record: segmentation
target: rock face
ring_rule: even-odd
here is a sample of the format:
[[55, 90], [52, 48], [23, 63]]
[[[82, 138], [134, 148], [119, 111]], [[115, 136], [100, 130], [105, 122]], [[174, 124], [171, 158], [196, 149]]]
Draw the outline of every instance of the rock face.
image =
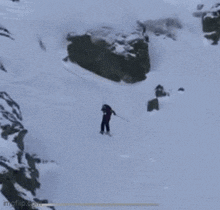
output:
[[210, 10], [203, 13], [202, 18], [202, 20], [203, 32], [206, 34], [204, 35], [207, 39], [212, 40], [212, 44], [214, 45], [218, 44], [218, 42], [220, 38], [220, 2], [219, 4], [215, 4]]
[[115, 32], [113, 28], [104, 27], [98, 30], [92, 30], [85, 34], [81, 35], [69, 34], [67, 38], [71, 43], [68, 47], [68, 53], [70, 61], [76, 63], [82, 67], [96, 74], [114, 81], [118, 82], [123, 81], [127, 83], [133, 83], [141, 81], [146, 79], [146, 73], [148, 73], [150, 69], [150, 61], [148, 51], [148, 37], [140, 32], [136, 31], [128, 35], [120, 33]]
[[[39, 172], [36, 167], [36, 165], [39, 161], [39, 159], [35, 158], [29, 154], [24, 152], [24, 144], [23, 140], [25, 135], [27, 131], [23, 126], [21, 122], [22, 118], [21, 112], [19, 106], [16, 102], [12, 100], [8, 94], [4, 92], [0, 92], [0, 146], [0, 183], [2, 187], [1, 192], [7, 200], [4, 205], [8, 206], [12, 206], [16, 210], [29, 210], [38, 209], [35, 204], [45, 202], [45, 200], [40, 200], [36, 198], [36, 190], [41, 186], [38, 180], [39, 176]], [[44, 207], [44, 209], [55, 209], [52, 207]]]

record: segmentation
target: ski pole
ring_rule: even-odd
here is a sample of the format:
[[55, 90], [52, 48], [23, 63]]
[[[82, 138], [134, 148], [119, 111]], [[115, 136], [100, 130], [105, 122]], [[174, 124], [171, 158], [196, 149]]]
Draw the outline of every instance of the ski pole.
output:
[[128, 122], [131, 122], [126, 119], [116, 114], [116, 116], [117, 116], [122, 119]]

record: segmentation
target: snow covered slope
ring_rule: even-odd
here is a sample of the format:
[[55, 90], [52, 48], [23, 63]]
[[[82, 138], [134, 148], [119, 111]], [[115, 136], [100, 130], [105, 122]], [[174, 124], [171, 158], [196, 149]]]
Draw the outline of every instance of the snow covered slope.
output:
[[[218, 68], [220, 53], [218, 46], [208, 46], [203, 38], [200, 20], [193, 17], [192, 12], [182, 7], [168, 5], [161, 1], [122, 1], [118, 3], [114, 1], [77, 1], [74, 5], [71, 0], [64, 4], [57, 0], [53, 5], [50, 1], [19, 1], [13, 10], [9, 9], [13, 3], [9, 1], [3, 0], [1, 25], [5, 27], [12, 35], [14, 41], [4, 36], [0, 36], [1, 49], [0, 54], [0, 61], [8, 72], [0, 71], [1, 77], [0, 89], [7, 92], [22, 107], [25, 127], [29, 131], [25, 139], [25, 151], [36, 154], [45, 159], [55, 160], [58, 164], [59, 168], [51, 167], [47, 170], [40, 168], [40, 177], [41, 187], [36, 193], [41, 197], [45, 197], [54, 203], [154, 203], [160, 206], [130, 207], [98, 207], [102, 209], [159, 209], [164, 210], [175, 209], [186, 210], [203, 209], [218, 209], [220, 205], [219, 196], [220, 181], [219, 174], [220, 145], [219, 140], [220, 97], [219, 86], [220, 75]], [[176, 32], [176, 41], [163, 36], [156, 36], [149, 31], [150, 42], [149, 48], [151, 67], [147, 80], [132, 85], [112, 82], [86, 71], [77, 65], [63, 62], [62, 59], [67, 56], [65, 35], [74, 30], [84, 31], [103, 22], [123, 27], [125, 31], [138, 21], [155, 20], [178, 16], [183, 26], [182, 30]], [[100, 110], [103, 103], [111, 105], [118, 115], [123, 117], [130, 122], [113, 115], [110, 124], [113, 137], [99, 135], [102, 114]], [[149, 113], [146, 106], [148, 100], [155, 98], [154, 90], [158, 83], [162, 85], [171, 96], [159, 99], [160, 110]], [[56, 209], [94, 209], [94, 207], [71, 207], [57, 206]], [[178, 91], [182, 86], [186, 91]]]

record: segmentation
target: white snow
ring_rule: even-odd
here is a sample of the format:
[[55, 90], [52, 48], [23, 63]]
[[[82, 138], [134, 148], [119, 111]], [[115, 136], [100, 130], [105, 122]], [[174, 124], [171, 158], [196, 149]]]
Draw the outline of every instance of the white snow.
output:
[[[218, 209], [220, 205], [219, 197], [220, 180], [219, 176], [220, 168], [219, 162], [220, 158], [219, 128], [220, 120], [220, 95], [219, 88], [220, 74], [218, 67], [220, 54], [219, 46], [206, 46], [203, 42], [201, 22], [183, 7], [170, 6], [161, 1], [100, 1], [65, 1], [42, 1], [21, 1], [21, 5], [28, 4], [28, 11], [19, 16], [7, 9], [8, 5], [15, 8], [11, 2], [2, 0], [6, 5], [2, 16], [1, 24], [11, 32], [15, 41], [0, 36], [1, 47], [0, 57], [8, 73], [0, 71], [2, 80], [0, 86], [1, 91], [5, 91], [20, 105], [23, 116], [23, 123], [28, 132], [25, 141], [25, 150], [36, 154], [44, 159], [53, 160], [57, 163], [59, 167], [40, 168], [41, 189], [37, 192], [39, 197], [48, 199], [53, 203], [154, 203], [160, 205], [152, 207], [104, 207], [108, 209], [159, 209], [163, 210], [176, 209], [182, 210], [207, 209]], [[183, 29], [177, 32], [177, 42], [168, 38], [151, 36], [149, 48], [152, 68], [145, 81], [131, 85], [112, 82], [86, 71], [74, 64], [64, 64], [62, 60], [67, 54], [65, 36], [69, 32], [85, 29], [89, 25], [88, 30], [93, 24], [105, 22], [118, 26], [123, 23], [122, 28], [134, 24], [136, 20], [158, 19], [171, 16], [178, 13], [184, 25]], [[127, 122], [116, 116], [112, 116], [110, 124], [113, 137], [99, 135], [102, 114], [100, 110], [103, 103], [111, 105], [118, 115], [130, 120]], [[160, 110], [152, 113], [147, 112], [146, 102], [155, 97], [154, 90], [159, 83], [171, 94], [160, 102]], [[39, 36], [48, 50], [44, 51], [40, 48], [38, 41]], [[59, 210], [74, 209], [71, 207], [55, 207]], [[186, 90], [181, 95], [178, 90], [181, 86]], [[95, 207], [73, 207], [78, 209], [91, 209]]]
[[[14, 136], [16, 136], [16, 134], [12, 135], [11, 134], [7, 140], [6, 140], [2, 138], [0, 138], [0, 152], [1, 156], [9, 158], [8, 157], [12, 158], [11, 157], [15, 156], [18, 152], [19, 150], [17, 146], [14, 142], [12, 142]], [[7, 161], [9, 161], [8, 159]]]

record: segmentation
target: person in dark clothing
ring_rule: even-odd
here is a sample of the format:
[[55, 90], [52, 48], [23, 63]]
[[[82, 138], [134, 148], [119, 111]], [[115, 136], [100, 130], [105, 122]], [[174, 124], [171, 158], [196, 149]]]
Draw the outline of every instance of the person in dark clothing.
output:
[[114, 110], [112, 110], [112, 109], [109, 105], [105, 104], [102, 107], [101, 111], [103, 112], [103, 117], [101, 125], [101, 129], [100, 133], [103, 134], [104, 132], [104, 128], [106, 127], [107, 134], [109, 134], [110, 131], [109, 122], [111, 118], [111, 116], [112, 112], [115, 116], [116, 114]]

